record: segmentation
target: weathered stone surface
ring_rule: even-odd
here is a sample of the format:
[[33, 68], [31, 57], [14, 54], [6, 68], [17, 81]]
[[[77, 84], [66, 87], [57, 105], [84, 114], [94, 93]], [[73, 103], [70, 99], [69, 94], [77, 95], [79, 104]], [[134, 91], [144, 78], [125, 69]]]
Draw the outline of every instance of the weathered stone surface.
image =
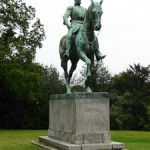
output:
[[83, 137], [84, 141], [83, 143], [85, 144], [92, 143], [111, 143], [110, 136], [110, 134], [108, 133], [96, 133], [98, 134], [95, 133], [93, 134], [84, 134], [84, 139]]
[[[72, 144], [58, 140], [45, 136], [40, 136], [39, 139], [40, 143], [38, 144], [37, 145], [37, 146], [42, 147], [43, 144], [43, 149], [44, 148], [50, 150], [58, 150], [56, 149], [65, 150], [123, 150], [124, 146], [123, 144], [118, 142], [102, 143], [85, 144]], [[33, 142], [31, 143], [35, 144], [37, 143]], [[44, 144], [46, 144], [46, 148], [44, 145]], [[48, 149], [49, 148], [51, 149]]]
[[[109, 111], [109, 103], [108, 94], [104, 92], [100, 92], [102, 93], [80, 93], [56, 95], [51, 96], [51, 99], [49, 103], [49, 107], [50, 109], [49, 113], [50, 118], [49, 125], [49, 137], [51, 137], [64, 141], [76, 144], [91, 143], [107, 143], [111, 142], [109, 132], [110, 132]], [[56, 101], [56, 98], [60, 98], [58, 99]]]
[[124, 144], [122, 143], [112, 141], [111, 144], [112, 142], [113, 148], [114, 150], [123, 149], [124, 148]]
[[95, 143], [103, 143], [103, 134], [84, 134], [84, 143], [83, 141], [84, 144]]
[[47, 150], [61, 150], [55, 147], [50, 145], [46, 145], [46, 144], [33, 141], [30, 143], [40, 148]]
[[76, 129], [75, 133], [85, 134], [92, 133], [97, 133], [108, 132], [109, 130], [109, 100], [107, 99], [88, 99], [84, 100], [77, 100], [76, 103]]
[[[65, 150], [123, 150], [124, 146], [122, 143], [115, 142], [111, 142], [110, 132], [109, 111], [109, 103], [108, 94], [104, 92], [99, 93], [80, 93], [56, 95], [51, 96], [51, 99], [49, 103], [50, 107], [49, 114], [49, 125], [48, 136], [39, 137], [40, 144], [33, 142], [37, 145], [46, 149], [51, 150], [58, 150], [56, 149]], [[46, 142], [46, 147], [44, 146]]]
[[50, 100], [49, 105], [50, 105], [49, 112], [49, 117], [50, 115], [49, 122], [49, 128], [52, 129], [60, 131], [71, 132], [72, 132], [73, 117], [74, 113], [73, 115], [74, 111], [73, 108], [74, 104], [73, 103], [75, 102], [68, 100], [54, 100], [56, 101]]
[[111, 142], [111, 138], [109, 133], [104, 133], [103, 136], [103, 143], [110, 143]]
[[40, 136], [39, 139], [40, 142], [43, 143], [44, 143], [55, 146], [55, 147], [60, 149], [63, 150], [81, 150], [81, 145], [73, 144], [68, 143], [58, 140], [45, 136]]
[[62, 141], [71, 143], [76, 144], [82, 144], [83, 142], [83, 134], [79, 134], [77, 135], [67, 132], [60, 131], [51, 129], [48, 130], [48, 135], [50, 135], [50, 137], [60, 140], [62, 140]]
[[83, 144], [82, 146], [82, 150], [112, 150], [112, 144], [111, 143], [105, 144], [101, 143], [101, 144], [96, 143], [94, 144]]

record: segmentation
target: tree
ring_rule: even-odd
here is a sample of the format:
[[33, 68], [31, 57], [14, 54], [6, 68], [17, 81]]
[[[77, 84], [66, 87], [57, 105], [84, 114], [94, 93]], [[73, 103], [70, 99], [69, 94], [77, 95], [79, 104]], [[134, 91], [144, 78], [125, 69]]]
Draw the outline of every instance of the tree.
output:
[[71, 79], [70, 85], [71, 89], [71, 90], [73, 93], [76, 92], [84, 92], [83, 81], [82, 82], [80, 76], [77, 75], [79, 74], [74, 74], [72, 78]]
[[45, 34], [43, 26], [40, 22], [40, 19], [35, 19], [35, 10], [32, 6], [27, 7], [25, 3], [22, 2], [22, 0], [1, 0], [0, 7], [0, 57], [0, 62], [2, 63], [6, 61], [9, 61], [14, 59], [18, 61], [31, 63], [35, 57], [36, 49], [36, 48], [40, 48], [43, 46], [42, 45], [41, 41], [45, 39]]
[[22, 0], [1, 0], [0, 7], [0, 63], [0, 72], [3, 77], [3, 80], [5, 80], [6, 84], [10, 90], [15, 92], [15, 94], [22, 96], [20, 97], [27, 96], [28, 94], [28, 98], [29, 100], [31, 96], [33, 100], [37, 96], [33, 96], [35, 92], [39, 86], [35, 86], [33, 85], [38, 84], [40, 85], [42, 81], [42, 67], [35, 63], [31, 63], [33, 62], [35, 57], [36, 49], [42, 47], [42, 40], [44, 40], [45, 36], [43, 25], [41, 24], [39, 19], [35, 19], [35, 10], [32, 6], [27, 7], [25, 3], [22, 2]]
[[150, 96], [150, 66], [144, 67], [139, 64], [134, 64], [132, 67], [130, 64], [130, 68], [125, 72], [120, 73], [119, 75], [115, 75], [112, 79], [112, 85], [111, 89], [116, 93], [116, 97], [111, 104], [111, 117], [113, 124], [113, 128], [127, 129], [148, 130], [150, 126], [149, 121], [149, 108], [150, 102], [149, 104]]
[[[1, 0], [0, 5], [0, 112], [0, 128], [34, 128], [38, 127], [39, 128], [46, 125], [42, 125], [47, 119], [43, 116], [48, 116], [48, 109], [44, 108], [48, 104], [47, 95], [44, 90], [44, 83], [45, 79], [44, 72], [44, 67], [34, 62], [36, 51], [36, 49], [42, 47], [42, 42], [45, 38], [45, 34], [43, 26], [40, 21], [40, 19], [35, 19], [35, 10], [32, 6], [27, 7], [25, 3], [20, 0]], [[47, 113], [39, 114], [40, 111], [47, 111]]]
[[64, 84], [65, 84], [63, 80], [62, 78], [61, 80], [58, 70], [52, 65], [49, 67], [45, 67], [45, 80], [46, 78], [45, 83], [45, 89], [48, 93], [49, 95], [56, 94], [60, 94], [65, 93], [65, 89]]
[[[102, 92], [108, 91], [108, 88], [111, 77], [111, 75], [107, 67], [105, 67], [103, 62], [102, 61], [96, 62], [98, 61], [95, 61], [92, 67], [92, 71], [91, 74], [92, 72], [91, 82], [91, 86], [93, 90], [93, 92], [99, 92], [102, 91], [100, 92], [104, 91]], [[80, 71], [81, 75], [80, 79], [80, 83], [84, 84], [83, 81], [85, 81], [86, 77], [86, 66], [83, 66], [82, 70]]]
[[3, 77], [3, 79], [8, 88], [16, 94], [16, 96], [24, 98], [28, 96], [27, 100], [28, 99], [33, 99], [31, 100], [37, 99], [37, 93], [39, 87], [39, 91], [42, 83], [42, 68], [39, 64], [33, 63], [35, 57], [36, 49], [42, 47], [42, 40], [44, 40], [45, 36], [44, 28], [39, 19], [35, 19], [35, 10], [32, 6], [27, 7], [25, 3], [22, 2], [22, 0], [1, 0], [0, 7], [0, 63], [0, 72]]
[[3, 75], [5, 76], [0, 76], [0, 82], [2, 83], [0, 86], [0, 128], [11, 129], [46, 129], [48, 125], [49, 96], [52, 94], [60, 94], [66, 92], [64, 91], [65, 89], [62, 81], [60, 78], [59, 73], [56, 68], [51, 65], [50, 67], [45, 67], [41, 66], [38, 64], [31, 64], [23, 63], [23, 65], [21, 64], [17, 64], [13, 69], [11, 65], [7, 66], [11, 68], [10, 69], [9, 73], [7, 70], [3, 70]]
[[130, 68], [125, 72], [120, 73], [119, 75], [115, 75], [113, 78], [113, 84], [116, 89], [117, 89], [120, 94], [125, 92], [128, 91], [132, 93], [136, 93], [140, 92], [140, 93], [144, 94], [148, 93], [149, 95], [149, 90], [150, 86], [149, 88], [150, 76], [150, 66], [144, 67], [139, 64], [134, 64], [134, 66], [131, 66], [130, 64]]

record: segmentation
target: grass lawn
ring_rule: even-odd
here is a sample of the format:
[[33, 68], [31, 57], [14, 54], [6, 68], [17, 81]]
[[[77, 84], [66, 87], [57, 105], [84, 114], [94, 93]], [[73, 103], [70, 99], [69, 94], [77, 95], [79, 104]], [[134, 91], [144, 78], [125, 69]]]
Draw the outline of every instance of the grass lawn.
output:
[[45, 130], [0, 130], [0, 150], [42, 150], [39, 148], [34, 147], [36, 146], [31, 145], [31, 141], [36, 140], [36, 141], [38, 140], [38, 136], [42, 135], [46, 135], [48, 134], [47, 132], [49, 131]]
[[136, 131], [111, 131], [111, 136], [113, 141], [121, 142], [125, 143], [125, 148], [129, 150], [150, 150], [150, 132]]
[[[0, 150], [42, 150], [39, 148], [37, 148], [30, 143], [32, 140], [36, 141], [38, 140], [38, 136], [45, 135], [47, 135], [47, 130], [0, 130]], [[113, 141], [116, 141], [125, 143], [125, 148], [129, 150], [150, 150], [150, 132], [134, 131], [111, 131], [111, 136]]]

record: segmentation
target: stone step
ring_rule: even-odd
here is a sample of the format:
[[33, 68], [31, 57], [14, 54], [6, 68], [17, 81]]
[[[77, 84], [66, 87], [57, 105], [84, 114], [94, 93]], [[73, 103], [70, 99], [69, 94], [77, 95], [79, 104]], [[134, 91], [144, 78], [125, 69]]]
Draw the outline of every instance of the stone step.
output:
[[111, 141], [113, 142], [107, 143], [103, 143], [84, 144], [79, 145], [67, 143], [67, 142], [60, 141], [56, 139], [51, 138], [47, 136], [40, 136], [39, 139], [39, 143], [35, 142], [33, 142], [31, 143], [47, 150], [123, 150], [124, 146], [124, 144], [122, 143]]
[[53, 146], [58, 148], [62, 150], [81, 150], [81, 145], [73, 144], [62, 141], [52, 138], [51, 138], [47, 136], [39, 136], [39, 142], [41, 143], [45, 143], [49, 145], [53, 145]]
[[[50, 145], [46, 145], [42, 143], [32, 141], [31, 143], [36, 146], [43, 149], [48, 150], [61, 150], [63, 149], [59, 149], [55, 147], [54, 149], [54, 147]], [[121, 149], [124, 150], [128, 150], [126, 149]], [[83, 147], [86, 148], [87, 148], [88, 147]], [[90, 148], [89, 146], [90, 150], [92, 149]], [[86, 149], [86, 150], [87, 150], [88, 149]]]
[[57, 148], [50, 145], [46, 145], [43, 143], [41, 143], [33, 141], [31, 143], [36, 146], [43, 149], [48, 150], [61, 150]]

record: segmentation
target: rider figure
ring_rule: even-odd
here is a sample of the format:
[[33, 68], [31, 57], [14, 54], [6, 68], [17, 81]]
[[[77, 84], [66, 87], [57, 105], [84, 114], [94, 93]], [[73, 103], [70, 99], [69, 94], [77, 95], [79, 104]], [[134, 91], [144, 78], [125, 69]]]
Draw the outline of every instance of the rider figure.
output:
[[[71, 38], [72, 38], [73, 33], [79, 32], [78, 31], [83, 23], [85, 15], [85, 7], [84, 9], [81, 5], [80, 7], [81, 1], [82, 0], [74, 0], [74, 6], [72, 6], [68, 7], [63, 17], [64, 23], [64, 25], [66, 25], [68, 29], [67, 40], [66, 39], [67, 44], [67, 48], [65, 54], [63, 55], [69, 57], [70, 53]], [[71, 19], [71, 24], [68, 23], [68, 18], [70, 17]]]
[[[67, 39], [66, 40], [67, 48], [65, 53], [64, 56], [69, 58], [70, 54], [71, 39], [73, 34], [77, 32], [78, 32], [78, 31], [82, 25], [85, 17], [86, 9], [81, 6], [80, 7], [81, 1], [82, 0], [74, 0], [74, 6], [72, 6], [68, 7], [63, 17], [64, 23], [64, 25], [66, 25], [68, 29]], [[97, 61], [98, 60], [102, 59], [106, 56], [101, 56], [99, 51], [98, 49], [95, 53]], [[68, 23], [68, 19], [69, 17], [71, 18], [70, 22], [72, 23], [70, 24]]]

